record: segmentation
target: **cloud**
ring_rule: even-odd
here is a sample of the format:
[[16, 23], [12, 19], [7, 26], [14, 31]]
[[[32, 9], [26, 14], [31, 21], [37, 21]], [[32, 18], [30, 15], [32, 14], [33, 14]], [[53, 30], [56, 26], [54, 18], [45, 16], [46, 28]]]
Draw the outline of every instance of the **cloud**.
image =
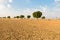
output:
[[49, 8], [45, 11], [47, 11], [46, 15], [48, 15], [45, 17], [50, 18], [60, 18], [60, 7], [58, 6], [54, 6], [56, 7]]
[[[52, 7], [52, 8], [48, 6], [47, 6], [42, 9], [46, 11], [44, 13], [46, 14], [43, 14], [47, 17], [45, 18], [53, 18], [51, 19], [56, 18], [60, 18], [60, 0], [53, 0], [56, 2], [54, 4], [56, 5]], [[42, 7], [43, 7], [43, 6], [42, 5]]]
[[6, 16], [14, 14], [14, 11], [11, 5], [10, 3], [9, 5], [9, 1], [11, 4], [12, 0], [7, 1], [9, 0], [0, 0], [0, 16]]
[[4, 0], [0, 0], [0, 3], [4, 2]]
[[2, 9], [3, 7], [2, 6], [3, 4], [5, 8], [6, 7], [10, 8], [11, 6], [10, 2], [11, 4], [12, 2], [12, 0], [0, 0], [0, 5]]
[[55, 2], [56, 2], [60, 1], [60, 0], [55, 0]]
[[14, 2], [12, 1], [14, 0], [9, 0], [10, 3]]
[[8, 6], [6, 7], [11, 8], [11, 5], [9, 4], [6, 5]]
[[55, 4], [59, 4], [60, 2], [60, 0], [54, 0], [55, 2]]
[[4, 5], [0, 4], [0, 10], [2, 10], [6, 7]]

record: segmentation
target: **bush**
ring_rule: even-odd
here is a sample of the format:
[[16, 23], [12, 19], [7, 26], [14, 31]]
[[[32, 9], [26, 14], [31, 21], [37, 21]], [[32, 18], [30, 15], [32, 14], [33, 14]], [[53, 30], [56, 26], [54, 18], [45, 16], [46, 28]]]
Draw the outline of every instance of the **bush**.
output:
[[30, 18], [32, 16], [28, 15], [27, 18]]
[[19, 18], [19, 16], [14, 17], [17, 18]]
[[24, 15], [20, 15], [20, 18], [24, 18]]
[[36, 18], [40, 18], [42, 16], [42, 12], [38, 11], [37, 11], [33, 13], [33, 17]]
[[42, 19], [45, 19], [45, 16], [43, 16]]
[[12, 18], [9, 16], [7, 16], [7, 18]]

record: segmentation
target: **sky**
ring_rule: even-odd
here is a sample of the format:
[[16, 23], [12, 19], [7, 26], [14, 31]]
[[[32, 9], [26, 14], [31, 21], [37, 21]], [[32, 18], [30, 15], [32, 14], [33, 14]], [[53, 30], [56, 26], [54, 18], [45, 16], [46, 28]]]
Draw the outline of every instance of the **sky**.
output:
[[32, 17], [32, 13], [36, 11], [41, 11], [43, 15], [41, 16], [45, 16], [47, 18], [60, 18], [60, 0], [0, 0], [0, 17], [9, 16], [14, 17], [12, 16], [16, 16], [19, 15], [17, 16], [22, 15], [26, 15], [24, 16], [31, 15]]

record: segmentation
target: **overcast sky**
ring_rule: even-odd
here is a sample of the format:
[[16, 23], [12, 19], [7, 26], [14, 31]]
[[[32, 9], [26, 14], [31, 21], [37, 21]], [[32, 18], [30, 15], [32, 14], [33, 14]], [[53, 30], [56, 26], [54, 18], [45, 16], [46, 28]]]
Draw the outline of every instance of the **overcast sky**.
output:
[[23, 15], [27, 16], [25, 15], [33, 15], [31, 14], [35, 11], [40, 11], [44, 14], [42, 15], [47, 17], [45, 18], [60, 18], [60, 0], [0, 0], [0, 16], [12, 16]]

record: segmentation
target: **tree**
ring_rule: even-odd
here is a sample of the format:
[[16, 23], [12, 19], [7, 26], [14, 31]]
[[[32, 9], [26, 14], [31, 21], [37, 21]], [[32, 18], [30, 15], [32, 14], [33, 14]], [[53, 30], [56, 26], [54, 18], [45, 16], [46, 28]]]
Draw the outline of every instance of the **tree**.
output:
[[45, 16], [43, 16], [42, 19], [45, 19]]
[[17, 18], [21, 18], [18, 16], [14, 17]]
[[7, 18], [12, 18], [9, 16], [7, 16]]
[[27, 18], [30, 18], [32, 16], [28, 15]]
[[20, 15], [20, 18], [24, 18], [24, 15]]
[[34, 12], [33, 13], [33, 17], [36, 18], [40, 18], [42, 16], [42, 12], [38, 11]]

